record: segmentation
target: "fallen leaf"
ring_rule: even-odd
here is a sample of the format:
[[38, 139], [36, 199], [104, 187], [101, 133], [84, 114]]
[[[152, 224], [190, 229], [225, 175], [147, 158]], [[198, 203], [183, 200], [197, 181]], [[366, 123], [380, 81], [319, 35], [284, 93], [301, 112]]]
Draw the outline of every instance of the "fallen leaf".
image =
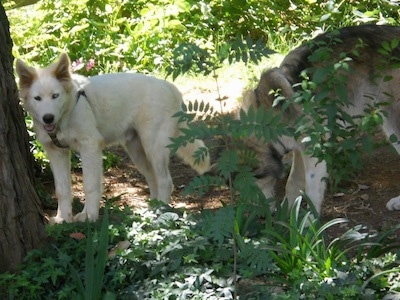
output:
[[361, 184], [358, 184], [359, 191], [360, 190], [365, 190], [369, 189], [369, 186]]
[[118, 251], [121, 251], [129, 248], [131, 243], [129, 241], [125, 240], [120, 242], [109, 251], [108, 256], [111, 259], [115, 257]]
[[341, 197], [345, 195], [343, 192], [341, 192], [333, 194], [333, 197]]
[[72, 233], [69, 235], [70, 237], [75, 239], [77, 240], [81, 240], [85, 238], [86, 238], [85, 234], [84, 234], [80, 232], [76, 232]]

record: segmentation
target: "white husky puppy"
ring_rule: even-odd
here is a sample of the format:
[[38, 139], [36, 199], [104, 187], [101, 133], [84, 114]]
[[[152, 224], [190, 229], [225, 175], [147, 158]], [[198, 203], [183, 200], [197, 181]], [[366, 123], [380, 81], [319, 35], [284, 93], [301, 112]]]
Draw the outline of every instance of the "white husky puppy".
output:
[[[102, 194], [102, 149], [107, 145], [119, 143], [123, 146], [138, 169], [145, 177], [150, 190], [150, 197], [169, 203], [173, 185], [168, 167], [170, 151], [166, 146], [171, 143], [170, 138], [179, 136], [182, 124], [178, 124], [178, 119], [171, 116], [181, 110], [182, 98], [181, 94], [175, 86], [167, 81], [140, 74], [120, 73], [95, 76], [90, 78], [70, 74], [70, 60], [67, 54], [62, 54], [58, 61], [43, 69], [37, 69], [28, 66], [19, 59], [16, 64], [16, 70], [20, 80], [20, 94], [26, 109], [32, 116], [37, 139], [42, 143], [48, 156], [53, 174], [58, 205], [57, 215], [50, 221], [55, 223], [75, 221], [97, 220], [99, 212], [99, 205]], [[71, 198], [70, 149], [79, 152], [82, 161], [83, 177], [83, 185], [86, 199], [83, 211], [72, 217]], [[196, 163], [192, 153], [205, 146], [201, 140], [196, 141], [178, 149], [177, 155], [201, 174], [209, 169], [209, 156]]]

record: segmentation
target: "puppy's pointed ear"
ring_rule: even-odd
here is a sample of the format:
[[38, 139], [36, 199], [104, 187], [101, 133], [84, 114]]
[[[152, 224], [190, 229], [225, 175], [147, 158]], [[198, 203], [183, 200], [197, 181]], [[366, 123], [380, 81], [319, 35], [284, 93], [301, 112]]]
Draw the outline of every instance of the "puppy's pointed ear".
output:
[[21, 90], [29, 88], [32, 84], [32, 83], [37, 77], [37, 72], [35, 68], [27, 66], [22, 60], [18, 59], [17, 58], [16, 65], [16, 71], [19, 77], [19, 82], [20, 88]]
[[54, 76], [60, 81], [70, 81], [71, 79], [70, 67], [71, 65], [69, 57], [66, 53], [62, 53], [59, 59], [55, 64], [53, 72]]

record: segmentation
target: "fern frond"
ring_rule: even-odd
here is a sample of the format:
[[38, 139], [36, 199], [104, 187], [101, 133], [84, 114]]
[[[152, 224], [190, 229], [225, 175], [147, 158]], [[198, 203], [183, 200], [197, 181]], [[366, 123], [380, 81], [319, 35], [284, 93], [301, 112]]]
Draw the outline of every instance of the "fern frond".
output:
[[218, 176], [207, 175], [203, 175], [201, 176], [196, 177], [185, 187], [184, 192], [183, 191], [184, 196], [192, 195], [196, 193], [197, 193], [198, 197], [200, 198], [213, 187], [220, 187], [224, 185], [226, 181], [222, 178]]
[[202, 227], [205, 235], [214, 240], [219, 244], [222, 244], [226, 238], [232, 238], [234, 233], [234, 229], [235, 211], [233, 206], [228, 205], [219, 209], [215, 212], [203, 212], [203, 222]]
[[217, 162], [217, 169], [219, 173], [223, 178], [228, 179], [231, 174], [238, 171], [239, 158], [238, 153], [237, 151], [233, 150], [226, 150], [224, 151], [223, 151]]

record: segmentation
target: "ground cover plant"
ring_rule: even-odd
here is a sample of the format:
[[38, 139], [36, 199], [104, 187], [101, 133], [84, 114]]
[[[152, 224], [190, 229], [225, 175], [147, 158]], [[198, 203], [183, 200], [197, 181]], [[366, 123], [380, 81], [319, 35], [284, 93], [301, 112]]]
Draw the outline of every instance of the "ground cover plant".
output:
[[314, 222], [309, 228], [304, 226], [309, 214], [301, 210], [299, 198], [289, 217], [284, 211], [287, 207], [280, 209], [273, 220], [257, 221], [255, 217], [255, 207], [250, 205], [227, 206], [215, 212], [205, 211], [200, 214], [188, 214], [153, 202], [152, 208], [132, 213], [130, 209], [108, 206], [101, 222], [94, 224], [65, 224], [48, 227], [50, 243], [45, 248], [32, 251], [16, 274], [5, 273], [0, 275], [0, 293], [3, 299], [84, 299], [299, 299], [332, 299], [339, 296], [345, 299], [379, 299], [392, 292], [399, 291], [398, 281], [399, 271], [397, 254], [389, 251], [393, 245], [389, 233], [385, 236], [372, 236], [361, 227], [354, 228], [331, 241], [326, 240], [325, 229], [347, 221], [341, 219], [333, 220], [323, 225]]
[[[395, 226], [380, 233], [372, 232], [360, 224], [333, 238], [327, 230], [348, 222], [343, 219], [335, 219], [322, 224], [317, 220], [306, 227], [310, 214], [300, 206], [308, 200], [299, 198], [288, 215], [286, 205], [280, 206], [273, 215], [255, 183], [250, 167], [254, 162], [253, 153], [230, 151], [233, 147], [240, 146], [240, 138], [252, 133], [268, 141], [284, 134], [294, 134], [275, 116], [263, 111], [241, 112], [242, 123], [222, 116], [202, 102], [187, 105], [187, 113], [176, 116], [194, 122], [186, 133], [186, 138], [223, 136], [230, 147], [221, 153], [217, 163], [217, 174], [196, 178], [186, 189], [186, 194], [201, 196], [208, 190], [228, 185], [229, 196], [219, 210], [194, 213], [173, 209], [152, 201], [148, 209], [135, 210], [117, 205], [119, 199], [107, 199], [101, 221], [94, 224], [63, 224], [47, 228], [49, 241], [45, 248], [32, 251], [15, 274], [8, 273], [0, 274], [0, 294], [2, 299], [300, 299], [380, 299], [400, 293], [398, 248], [395, 239]], [[283, 52], [322, 29], [371, 21], [395, 24], [398, 17], [397, 1], [326, 1], [320, 4], [314, 1], [104, 1], [40, 1], [34, 9], [28, 7], [23, 14], [9, 10], [16, 56], [44, 66], [62, 51], [67, 51], [76, 58], [74, 69], [83, 75], [130, 70], [136, 70], [173, 78], [187, 74], [208, 74], [218, 80], [220, 67], [236, 61], [257, 62], [272, 50]], [[41, 169], [46, 169], [44, 156], [39, 145], [32, 144]], [[108, 154], [104, 160], [112, 166], [116, 162]], [[304, 92], [312, 88], [312, 82], [306, 81]], [[199, 122], [198, 112], [209, 113]], [[315, 111], [324, 111], [325, 107], [315, 107]], [[50, 196], [43, 191], [43, 199]], [[174, 143], [185, 143], [184, 138]]]

